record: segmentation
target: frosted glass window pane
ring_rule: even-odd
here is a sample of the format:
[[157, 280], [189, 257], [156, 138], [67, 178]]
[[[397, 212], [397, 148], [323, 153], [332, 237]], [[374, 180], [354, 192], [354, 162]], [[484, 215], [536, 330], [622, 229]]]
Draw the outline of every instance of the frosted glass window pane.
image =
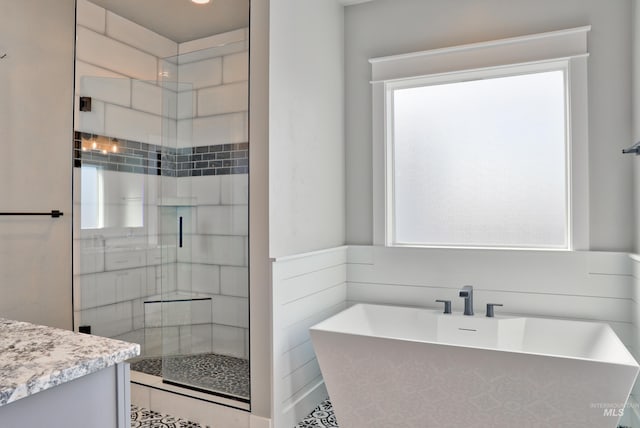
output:
[[393, 90], [393, 192], [394, 244], [413, 244], [422, 245], [568, 248], [568, 233], [564, 71], [552, 71], [539, 73]]
[[96, 167], [84, 166], [80, 168], [81, 174], [81, 229], [85, 229], [100, 228], [100, 208], [99, 185], [98, 171]]

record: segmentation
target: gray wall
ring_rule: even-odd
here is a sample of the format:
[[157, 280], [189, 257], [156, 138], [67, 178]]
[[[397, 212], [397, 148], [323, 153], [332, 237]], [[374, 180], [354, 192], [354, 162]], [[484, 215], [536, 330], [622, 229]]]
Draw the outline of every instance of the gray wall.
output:
[[630, 251], [633, 247], [633, 207], [632, 158], [621, 156], [620, 150], [629, 145], [631, 140], [631, 76], [632, 0], [605, 1], [601, 0], [380, 0], [346, 8], [345, 19], [347, 173], [347, 244], [372, 244], [372, 217], [371, 98], [369, 58], [438, 48], [588, 25], [593, 25], [589, 37], [589, 102], [590, 248], [594, 250]]
[[343, 6], [336, 0], [270, 0], [269, 93], [269, 190], [270, 254], [272, 258], [343, 245], [345, 238], [344, 110], [343, 21]]
[[71, 221], [73, 93], [75, 14], [75, 0], [22, 0], [0, 2], [0, 54], [7, 52], [7, 57], [0, 61], [0, 205], [0, 211], [47, 211], [58, 209], [66, 213], [62, 218], [38, 217], [0, 217], [0, 316], [65, 328], [72, 328]]

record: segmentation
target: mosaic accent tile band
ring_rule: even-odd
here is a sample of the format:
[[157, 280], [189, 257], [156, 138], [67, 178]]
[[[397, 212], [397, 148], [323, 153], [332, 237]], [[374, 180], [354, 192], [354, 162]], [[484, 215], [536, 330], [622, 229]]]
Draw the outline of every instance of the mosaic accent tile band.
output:
[[106, 170], [173, 177], [183, 177], [217, 175], [244, 174], [248, 173], [248, 143], [227, 144], [181, 148], [165, 147], [156, 145], [86, 133], [74, 132], [74, 167], [80, 167], [84, 164], [100, 166]]

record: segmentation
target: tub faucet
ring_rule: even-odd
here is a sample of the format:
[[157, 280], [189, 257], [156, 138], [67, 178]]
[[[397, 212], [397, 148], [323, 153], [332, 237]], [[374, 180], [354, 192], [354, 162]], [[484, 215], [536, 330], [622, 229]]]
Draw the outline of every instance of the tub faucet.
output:
[[473, 305], [473, 287], [468, 285], [463, 287], [463, 288], [459, 290], [459, 297], [464, 298], [464, 315], [474, 316]]

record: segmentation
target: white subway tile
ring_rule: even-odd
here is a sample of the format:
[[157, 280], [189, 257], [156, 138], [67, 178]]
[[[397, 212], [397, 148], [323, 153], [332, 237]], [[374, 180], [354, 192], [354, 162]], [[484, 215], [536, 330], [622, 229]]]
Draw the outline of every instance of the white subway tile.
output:
[[192, 300], [191, 303], [191, 317], [190, 324], [211, 324], [213, 319], [213, 300]]
[[138, 299], [143, 296], [146, 289], [147, 278], [146, 277], [147, 269], [144, 267], [137, 269], [129, 269], [115, 272], [116, 278], [116, 295], [117, 301], [122, 301]]
[[81, 311], [81, 317], [83, 325], [91, 325], [92, 333], [99, 336], [112, 337], [127, 333], [132, 330], [132, 309], [131, 302], [125, 302]]
[[124, 250], [119, 249], [115, 250], [107, 250], [105, 253], [105, 266], [106, 270], [110, 271], [140, 267], [146, 266], [146, 252], [144, 249], [136, 250]]
[[178, 93], [177, 98], [177, 119], [190, 119], [195, 116], [196, 108], [197, 92], [192, 90], [184, 91]]
[[220, 293], [220, 267], [215, 265], [191, 263], [190, 265], [191, 273], [191, 288], [194, 293], [207, 294], [216, 294]]
[[[229, 114], [192, 119], [192, 133], [191, 146], [215, 145], [220, 144], [248, 142], [248, 126], [247, 113], [232, 113]], [[185, 122], [185, 120], [179, 122]]]
[[248, 52], [242, 52], [234, 54], [223, 56], [223, 83], [227, 83], [248, 80], [249, 70], [249, 59]]
[[123, 138], [139, 142], [152, 143], [161, 140], [162, 118], [158, 116], [126, 108], [107, 104], [105, 111], [105, 132], [110, 136], [118, 138]]
[[[187, 85], [185, 84], [191, 85], [191, 89], [196, 89], [205, 87], [218, 85], [222, 83], [222, 60], [219, 58], [210, 59], [186, 64], [182, 64], [178, 66], [178, 81], [182, 84]], [[186, 87], [182, 87], [183, 91], [187, 89]]]
[[105, 9], [86, 0], [78, 0], [76, 6], [77, 24], [83, 26], [100, 33], [105, 33], [105, 16], [106, 12]]
[[81, 92], [81, 87], [80, 83], [82, 78], [88, 76], [96, 78], [102, 77], [103, 78], [113, 78], [128, 79], [125, 75], [119, 74], [103, 68], [95, 66], [79, 60], [76, 60], [75, 77], [75, 83], [76, 95], [83, 95]]
[[244, 329], [242, 328], [214, 324], [212, 330], [212, 348], [213, 352], [223, 355], [233, 356], [239, 358], [246, 358], [244, 340]]
[[180, 347], [182, 353], [205, 353], [212, 352], [212, 324], [202, 324], [200, 325], [184, 326], [180, 328]]
[[248, 184], [248, 174], [232, 174], [230, 175], [225, 175], [221, 177], [220, 189], [221, 195], [221, 203], [224, 204], [235, 205], [248, 204], [248, 197], [249, 193]]
[[223, 236], [214, 236], [210, 235], [206, 236], [195, 235], [193, 238], [193, 251], [192, 258], [195, 263], [213, 264], [237, 266], [246, 266], [244, 248], [245, 246], [243, 237]]
[[115, 272], [105, 272], [101, 273], [83, 275], [79, 278], [79, 282], [81, 297], [81, 309], [113, 304], [118, 301], [116, 289], [117, 287], [117, 278]]
[[246, 111], [248, 110], [248, 82], [245, 81], [236, 83], [220, 85], [215, 87], [205, 88], [198, 91], [197, 104], [197, 116], [207, 116]]
[[232, 206], [201, 206], [197, 207], [197, 216], [198, 220], [197, 227], [197, 233], [202, 234], [232, 235], [233, 211]]
[[191, 293], [192, 289], [192, 264], [188, 261], [186, 262], [181, 262], [177, 263], [177, 292]]
[[246, 29], [239, 29], [223, 33], [218, 34], [203, 38], [198, 39], [191, 41], [180, 43], [178, 47], [179, 54], [182, 55], [196, 51], [200, 51], [238, 42], [245, 41], [247, 37]]
[[167, 38], [144, 27], [107, 10], [106, 23], [106, 34], [110, 37], [125, 43], [160, 58], [175, 56], [178, 52], [178, 44]]
[[[135, 80], [132, 83], [131, 107], [137, 110], [140, 110], [158, 115], [168, 116], [170, 112], [165, 110], [164, 107], [165, 100], [172, 91], [164, 90], [157, 85]], [[171, 101], [167, 99], [167, 107], [170, 106]]]
[[145, 354], [149, 356], [155, 355], [157, 356], [173, 354], [177, 354], [179, 351], [179, 331], [178, 327], [159, 327], [157, 328], [145, 328]]
[[136, 79], [153, 81], [157, 81], [157, 73], [158, 63], [157, 58], [141, 51], [82, 27], [78, 27], [77, 34], [76, 55], [78, 59]]
[[220, 186], [221, 176], [200, 176], [196, 177], [191, 177], [181, 178], [178, 181], [178, 196], [191, 196], [196, 198], [196, 203], [199, 205], [216, 205], [220, 203]]
[[248, 327], [248, 299], [239, 297], [221, 296], [215, 296], [213, 303], [213, 322], [216, 324], [221, 324], [229, 326], [242, 327]]
[[96, 100], [92, 101], [92, 108], [91, 112], [79, 112], [79, 97], [76, 95], [75, 100], [74, 129], [78, 131], [83, 132], [104, 135], [105, 131], [105, 105], [103, 102]]
[[144, 313], [145, 303], [144, 305], [145, 298], [141, 299], [137, 299], [132, 301], [133, 323], [133, 330], [139, 330], [144, 329], [145, 325], [145, 311]]
[[248, 291], [249, 287], [248, 280], [248, 268], [244, 267], [221, 266], [220, 279], [221, 294], [240, 297], [248, 297]]
[[122, 106], [129, 107], [131, 102], [131, 79], [120, 77], [104, 77], [84, 76], [79, 79], [79, 96], [87, 96], [92, 98], [92, 104], [94, 99], [113, 104], [117, 104]]
[[187, 119], [177, 120], [177, 147], [179, 148], [190, 147], [194, 146], [193, 141], [193, 120], [191, 118]]
[[223, 56], [245, 51], [248, 50], [249, 43], [246, 39], [241, 41], [233, 42], [227, 44], [186, 53], [179, 55], [179, 64], [185, 64]]

